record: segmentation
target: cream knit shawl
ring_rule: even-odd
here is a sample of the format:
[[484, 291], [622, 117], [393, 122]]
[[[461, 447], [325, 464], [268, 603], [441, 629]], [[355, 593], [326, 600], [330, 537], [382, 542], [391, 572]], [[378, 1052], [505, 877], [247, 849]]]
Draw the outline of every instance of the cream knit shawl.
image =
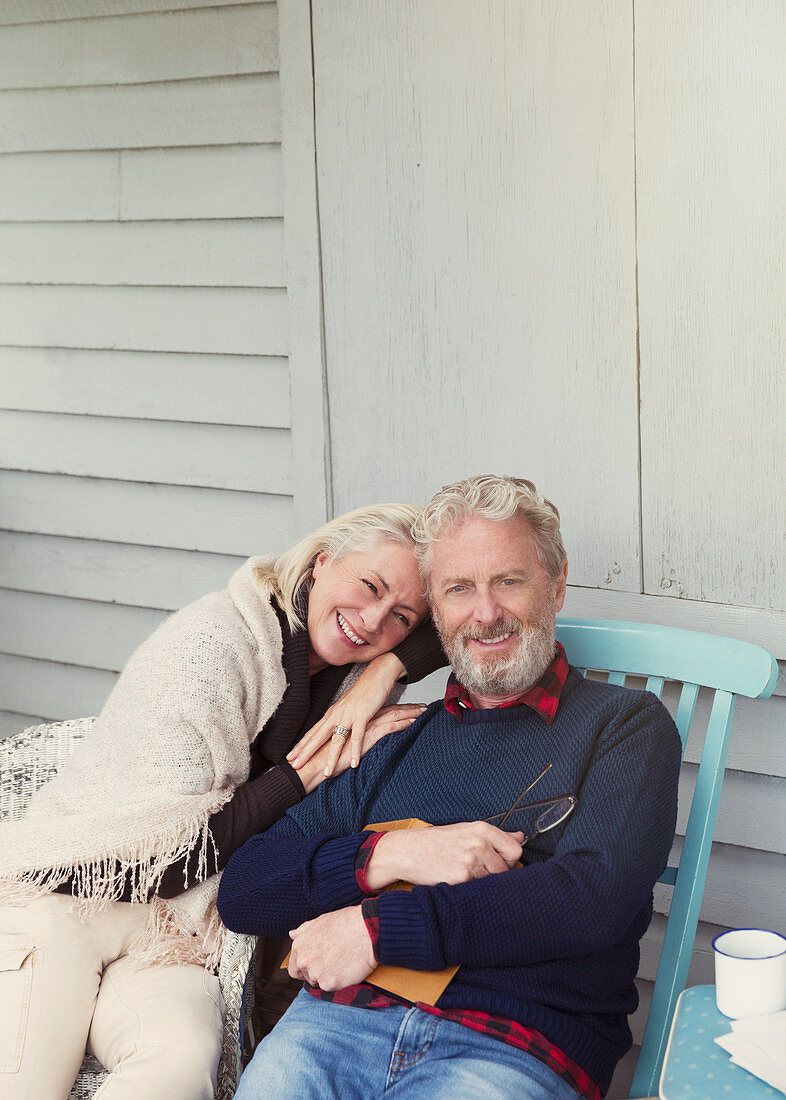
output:
[[233, 575], [227, 590], [205, 596], [166, 620], [131, 658], [91, 730], [62, 771], [35, 794], [23, 819], [0, 823], [0, 901], [22, 904], [74, 877], [80, 911], [91, 913], [119, 898], [130, 873], [135, 901], [145, 901], [156, 889], [165, 868], [194, 849], [199, 850], [199, 880], [174, 901], [153, 900], [148, 928], [133, 948], [137, 964], [189, 961], [216, 967], [224, 933], [214, 906], [219, 876], [206, 877], [212, 840], [207, 821], [249, 776], [250, 743], [277, 708], [286, 688], [278, 617], [254, 581], [254, 568], [268, 562], [252, 557]]

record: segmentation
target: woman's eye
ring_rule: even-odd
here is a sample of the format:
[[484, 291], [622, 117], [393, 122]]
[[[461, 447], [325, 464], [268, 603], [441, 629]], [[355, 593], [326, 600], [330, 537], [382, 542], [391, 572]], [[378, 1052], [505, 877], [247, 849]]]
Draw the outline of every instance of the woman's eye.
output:
[[378, 592], [376, 585], [372, 582], [364, 578], [363, 582], [376, 596]]
[[404, 614], [400, 613], [396, 613], [397, 618], [403, 623], [406, 628], [409, 628], [410, 624], [408, 618]]

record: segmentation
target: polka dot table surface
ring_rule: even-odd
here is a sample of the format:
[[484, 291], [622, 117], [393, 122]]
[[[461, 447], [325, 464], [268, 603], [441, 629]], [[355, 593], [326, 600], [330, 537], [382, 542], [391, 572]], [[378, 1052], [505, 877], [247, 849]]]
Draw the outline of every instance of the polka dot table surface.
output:
[[731, 1021], [717, 1010], [714, 985], [686, 988], [678, 1000], [660, 1083], [660, 1100], [769, 1100], [783, 1097], [782, 1093], [740, 1067], [732, 1064], [728, 1053], [715, 1043], [714, 1038], [731, 1032]]

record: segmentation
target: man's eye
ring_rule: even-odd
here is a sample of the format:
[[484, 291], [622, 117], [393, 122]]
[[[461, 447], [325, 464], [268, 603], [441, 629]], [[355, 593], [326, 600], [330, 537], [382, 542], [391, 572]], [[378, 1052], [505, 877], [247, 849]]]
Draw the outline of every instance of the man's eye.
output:
[[465, 586], [461, 585], [455, 585], [448, 589], [448, 593], [453, 594], [459, 594], [465, 591]]
[[378, 589], [374, 583], [364, 578], [363, 582], [376, 596], [378, 593]]
[[501, 581], [501, 585], [507, 586], [515, 585], [516, 581], [514, 578], [506, 578]]

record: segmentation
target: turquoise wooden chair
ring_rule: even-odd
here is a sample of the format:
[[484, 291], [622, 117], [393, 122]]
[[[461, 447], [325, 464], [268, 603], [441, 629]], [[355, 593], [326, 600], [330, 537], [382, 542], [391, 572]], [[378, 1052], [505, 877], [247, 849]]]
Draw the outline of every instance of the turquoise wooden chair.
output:
[[673, 886], [673, 896], [650, 1009], [630, 1096], [636, 1098], [655, 1096], [677, 997], [685, 986], [698, 921], [728, 747], [735, 697], [739, 694], [754, 698], [767, 698], [773, 693], [778, 673], [777, 661], [765, 650], [750, 643], [692, 631], [652, 625], [599, 620], [558, 619], [557, 637], [564, 645], [572, 665], [582, 670], [609, 671], [609, 682], [624, 686], [627, 675], [646, 676], [646, 687], [660, 698], [666, 679], [683, 683], [675, 719], [684, 750], [700, 687], [714, 689], [714, 697], [679, 865], [667, 867], [660, 881]]

